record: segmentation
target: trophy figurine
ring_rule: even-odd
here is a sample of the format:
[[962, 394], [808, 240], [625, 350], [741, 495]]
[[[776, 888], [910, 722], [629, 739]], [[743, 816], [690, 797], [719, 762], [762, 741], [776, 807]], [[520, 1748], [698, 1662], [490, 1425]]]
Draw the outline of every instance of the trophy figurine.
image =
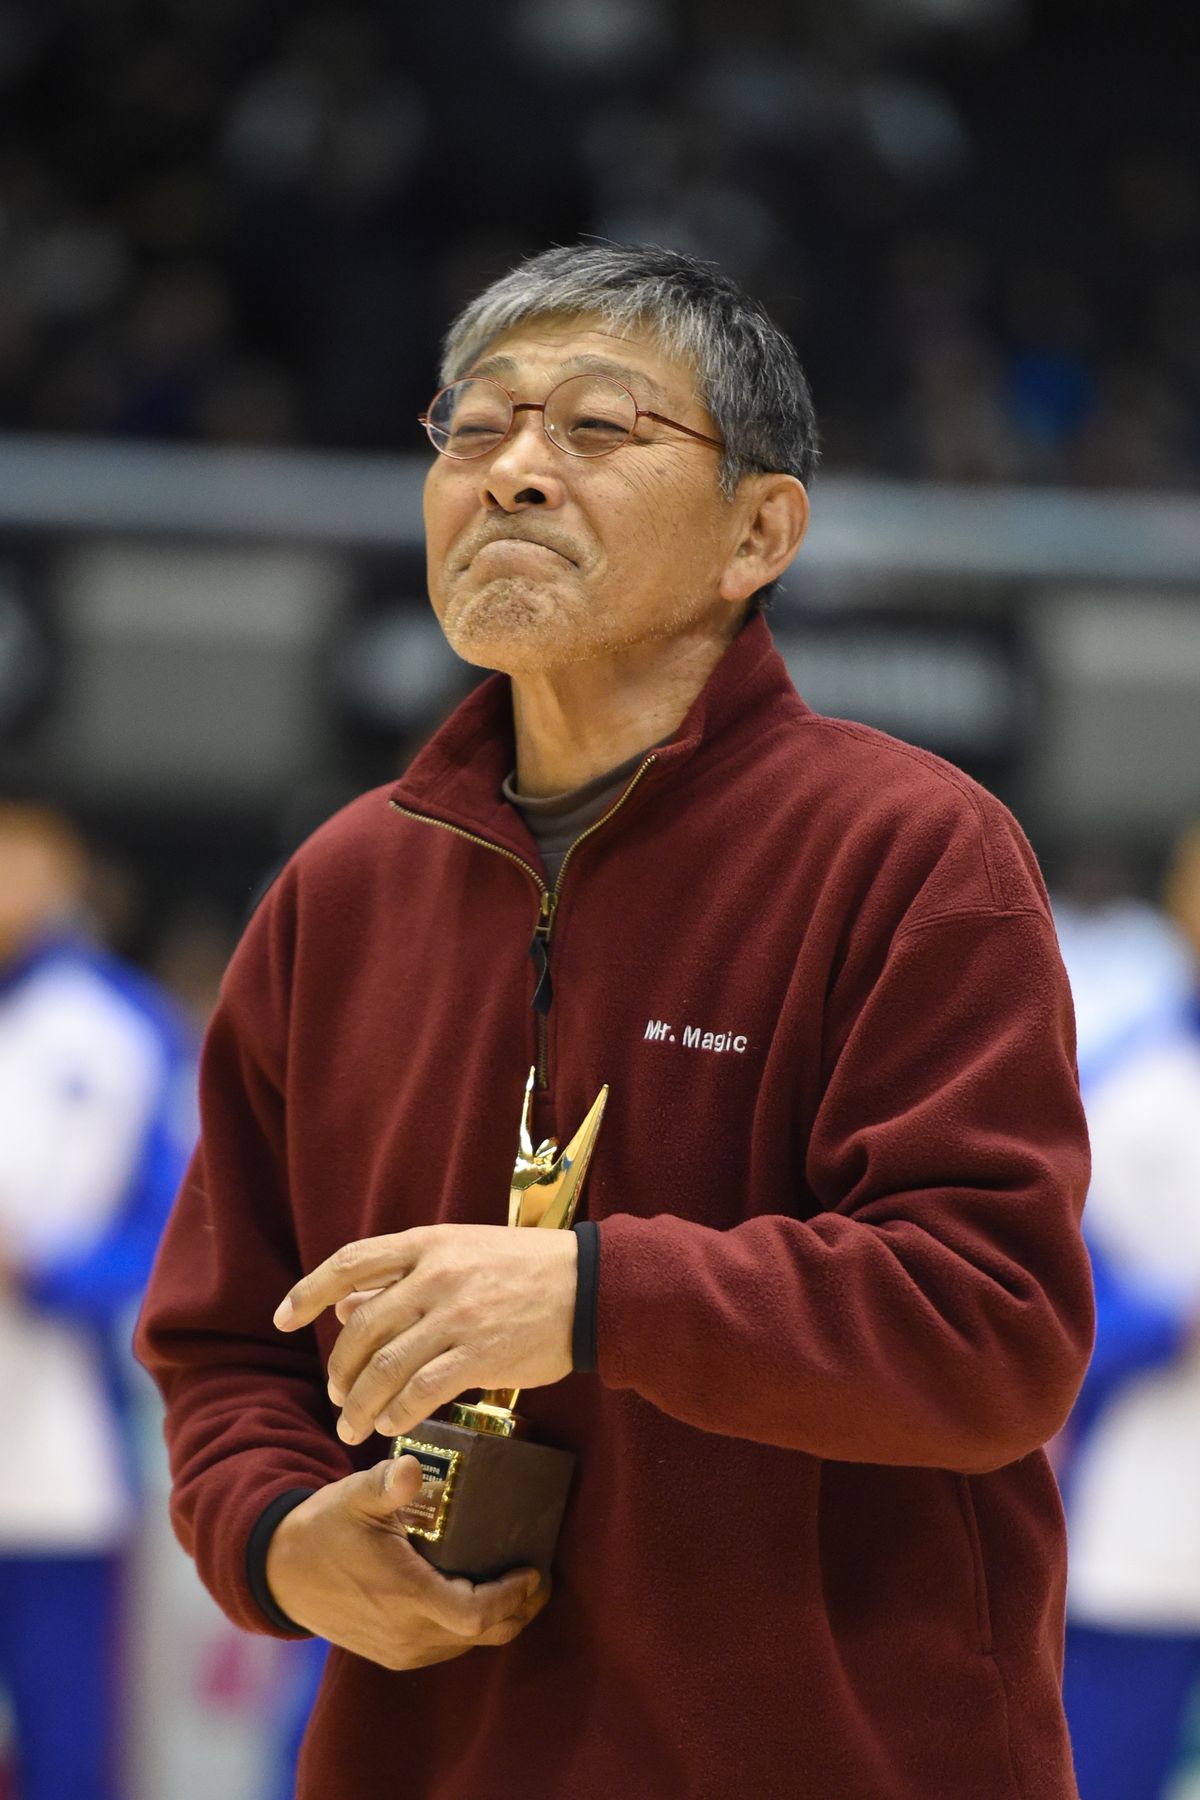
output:
[[[393, 1441], [392, 1456], [411, 1455], [420, 1462], [424, 1477], [419, 1494], [397, 1514], [415, 1548], [445, 1574], [490, 1580], [512, 1568], [527, 1565], [548, 1572], [561, 1523], [575, 1459], [571, 1453], [530, 1440], [525, 1422], [514, 1411], [519, 1389], [496, 1389], [483, 1392], [475, 1402], [451, 1404], [448, 1419], [431, 1418]], [[572, 1223], [609, 1094], [606, 1084], [568, 1145], [560, 1153], [556, 1139], [546, 1139], [534, 1151], [529, 1128], [536, 1070], [529, 1071], [519, 1129], [519, 1147], [510, 1186], [508, 1225], [515, 1228], [568, 1229]]]

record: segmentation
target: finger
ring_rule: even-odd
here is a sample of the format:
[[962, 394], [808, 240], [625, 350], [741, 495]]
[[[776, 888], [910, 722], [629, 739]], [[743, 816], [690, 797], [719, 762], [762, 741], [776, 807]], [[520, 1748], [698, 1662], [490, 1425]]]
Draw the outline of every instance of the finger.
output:
[[423, 1583], [419, 1601], [434, 1623], [462, 1638], [476, 1639], [518, 1616], [534, 1603], [544, 1587], [548, 1598], [549, 1588], [537, 1570], [528, 1568], [513, 1571], [494, 1581], [476, 1584], [462, 1578], [446, 1578], [421, 1560], [431, 1579]]
[[[468, 1383], [462, 1379], [447, 1389], [442, 1357], [455, 1354], [446, 1345], [445, 1338], [434, 1335], [438, 1328], [428, 1318], [419, 1320], [406, 1331], [386, 1338], [370, 1355], [344, 1398], [336, 1429], [343, 1443], [362, 1443], [376, 1428], [381, 1413], [405, 1417], [406, 1424], [387, 1434], [393, 1436], [428, 1417], [437, 1405], [461, 1392]], [[441, 1394], [441, 1399], [424, 1403], [425, 1392]], [[408, 1405], [400, 1403], [403, 1395], [411, 1396]], [[463, 1365], [460, 1353], [454, 1366]]]
[[476, 1647], [496, 1647], [512, 1642], [544, 1608], [550, 1596], [549, 1584], [540, 1584], [537, 1590], [507, 1619], [481, 1633], [476, 1640]]
[[[412, 1283], [396, 1282], [360, 1303], [346, 1321], [334, 1344], [328, 1363], [328, 1392], [334, 1406], [343, 1406], [354, 1385], [364, 1374], [372, 1357], [384, 1350], [391, 1340], [399, 1340], [419, 1322], [422, 1315], [406, 1288]], [[390, 1367], [392, 1358], [385, 1361]]]
[[470, 1364], [471, 1352], [467, 1345], [453, 1344], [419, 1364], [404, 1385], [375, 1412], [373, 1428], [387, 1436], [396, 1436], [408, 1431], [469, 1388], [483, 1384], [472, 1379]]
[[[407, 1378], [392, 1384], [392, 1392], [365, 1385], [360, 1398], [357, 1387], [347, 1398], [346, 1407], [356, 1405], [355, 1421], [366, 1420], [363, 1436], [374, 1430], [388, 1437], [406, 1433], [470, 1387], [483, 1385], [471, 1377], [471, 1349], [459, 1343], [446, 1345], [444, 1337], [423, 1340], [420, 1326], [410, 1333], [411, 1346], [406, 1344], [406, 1354], [411, 1358]], [[386, 1357], [386, 1346], [377, 1356]], [[364, 1373], [363, 1382], [367, 1383], [370, 1377]]]
[[423, 1471], [416, 1457], [405, 1455], [378, 1463], [369, 1469], [345, 1478], [350, 1500], [365, 1516], [377, 1518], [390, 1517], [415, 1499], [422, 1485]]
[[411, 1652], [406, 1652], [403, 1661], [397, 1664], [398, 1669], [408, 1670], [423, 1667], [458, 1658], [468, 1653], [474, 1646], [457, 1639], [451, 1644], [413, 1656]]
[[421, 1227], [411, 1231], [354, 1241], [345, 1245], [289, 1290], [273, 1316], [277, 1328], [290, 1332], [312, 1322], [323, 1310], [357, 1291], [391, 1282], [408, 1273], [419, 1254]]
[[358, 1307], [384, 1290], [379, 1287], [357, 1291], [336, 1303], [334, 1310], [337, 1317], [342, 1324], [346, 1324]]

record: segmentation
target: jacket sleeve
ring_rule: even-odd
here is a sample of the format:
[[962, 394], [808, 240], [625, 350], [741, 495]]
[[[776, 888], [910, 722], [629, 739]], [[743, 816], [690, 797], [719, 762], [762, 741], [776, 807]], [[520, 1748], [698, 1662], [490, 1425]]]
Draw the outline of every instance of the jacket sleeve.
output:
[[841, 1041], [815, 1111], [807, 1152], [805, 1182], [818, 1210], [809, 1218], [767, 1214], [721, 1232], [675, 1216], [606, 1218], [600, 1225], [599, 1373], [608, 1386], [631, 1388], [669, 1414], [714, 1432], [794, 1448], [828, 1459], [985, 1472], [1019, 1458], [1052, 1437], [1070, 1409], [1088, 1361], [1094, 1326], [1090, 1268], [1078, 1225], [1088, 1178], [1087, 1140], [1075, 1077], [1071, 1001], [1050, 920], [1036, 909], [947, 912], [900, 928]]
[[204, 1043], [200, 1077], [201, 1136], [158, 1252], [135, 1340], [135, 1350], [162, 1390], [172, 1482], [172, 1525], [212, 1594], [234, 1623], [253, 1630], [287, 1634], [255, 1601], [245, 1556], [255, 1525], [270, 1504], [288, 1491], [318, 1488], [351, 1472], [349, 1458], [336, 1437], [313, 1330], [283, 1336], [272, 1327], [273, 1308], [302, 1272], [289, 1215], [284, 1103], [289, 935], [279, 884], [257, 913], [233, 960]]

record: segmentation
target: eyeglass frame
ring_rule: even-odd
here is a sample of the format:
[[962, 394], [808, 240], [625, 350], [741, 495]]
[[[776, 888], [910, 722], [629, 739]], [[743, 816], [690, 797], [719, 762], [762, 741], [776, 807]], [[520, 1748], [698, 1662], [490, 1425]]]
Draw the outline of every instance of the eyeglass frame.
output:
[[[655, 411], [640, 407], [633, 392], [615, 377], [599, 371], [566, 376], [552, 388], [543, 402], [519, 402], [511, 392], [492, 377], [465, 375], [437, 390], [418, 420], [424, 428], [436, 453], [454, 461], [478, 460], [500, 448], [511, 437], [519, 411], [540, 411], [543, 415], [542, 424], [543, 434], [551, 445], [564, 453], [583, 460], [599, 460], [626, 446], [631, 441], [641, 418], [648, 418], [671, 427], [722, 451], [727, 448], [724, 443]], [[609, 449], [593, 453], [571, 450], [550, 435], [545, 423], [545, 409], [559, 388], [573, 381], [594, 379], [598, 376], [623, 391], [633, 404], [635, 417], [625, 437]], [[430, 415], [439, 398], [450, 389], [469, 381], [484, 382], [495, 387], [508, 398], [511, 410], [510, 425], [496, 443], [468, 456], [454, 456], [436, 444]]]

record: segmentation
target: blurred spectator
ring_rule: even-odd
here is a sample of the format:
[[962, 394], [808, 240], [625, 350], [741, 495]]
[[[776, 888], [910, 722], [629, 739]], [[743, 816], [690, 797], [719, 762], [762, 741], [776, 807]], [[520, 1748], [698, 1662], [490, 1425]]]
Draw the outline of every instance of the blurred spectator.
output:
[[122, 1424], [123, 1322], [143, 1285], [194, 1135], [194, 1048], [190, 1030], [153, 985], [89, 943], [79, 928], [87, 882], [87, 853], [72, 828], [58, 812], [24, 803], [0, 801], [0, 1445], [0, 1680], [15, 1718], [19, 1800], [113, 1800], [119, 1792], [119, 1633], [122, 1611], [122, 1561], [134, 1524], [135, 1490]]
[[1182, 840], [1169, 887], [1176, 919], [1109, 897], [1058, 905], [1063, 951], [1079, 1006], [1081, 1074], [1093, 1148], [1093, 1173], [1084, 1222], [1097, 1284], [1096, 1352], [1061, 1447], [1060, 1468], [1070, 1540], [1065, 1697], [1082, 1800], [1160, 1800], [1181, 1746], [1189, 1702], [1200, 1681], [1200, 1180], [1200, 858], [1195, 833]]
[[1196, 960], [1200, 965], [1200, 821], [1186, 828], [1178, 837], [1164, 883], [1164, 898], [1169, 916], [1187, 941]]
[[1054, 915], [1064, 961], [1070, 977], [1076, 1018], [1077, 1052], [1081, 1083], [1086, 1093], [1094, 1089], [1111, 1068], [1125, 1062], [1143, 1040], [1173, 1029], [1190, 1006], [1195, 984], [1195, 955], [1186, 933], [1157, 907], [1129, 895], [1124, 869], [1113, 856], [1098, 849], [1076, 856], [1065, 871], [1054, 901]]
[[221, 981], [237, 937], [224, 910], [212, 902], [196, 897], [178, 902], [170, 912], [157, 937], [152, 964], [153, 977], [185, 1008], [198, 1034], [203, 1031], [216, 1004]]
[[1028, 456], [1049, 472], [1056, 468], [1056, 460], [1085, 427], [1096, 405], [1096, 364], [1100, 334], [1093, 306], [1082, 281], [1065, 267], [1052, 263], [1037, 263], [1019, 266], [1007, 290], [1008, 402], [1013, 425], [1026, 444]]

